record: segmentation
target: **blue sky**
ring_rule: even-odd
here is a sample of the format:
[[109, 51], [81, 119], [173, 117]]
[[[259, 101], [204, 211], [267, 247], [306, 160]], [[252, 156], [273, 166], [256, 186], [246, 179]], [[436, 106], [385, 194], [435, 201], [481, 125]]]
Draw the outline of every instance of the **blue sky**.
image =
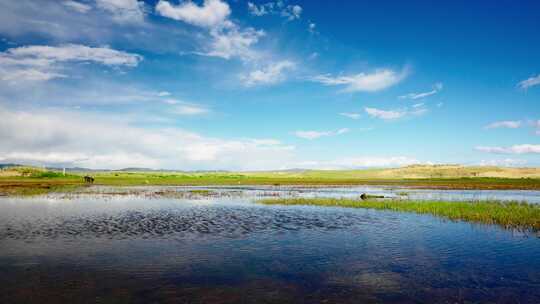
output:
[[400, 166], [418, 163], [457, 163], [467, 165], [540, 166], [540, 3], [536, 1], [452, 1], [436, 3], [429, 1], [237, 1], [216, 0], [196, 1], [76, 0], [54, 1], [0, 1], [0, 162], [17, 162], [44, 165], [102, 168], [144, 167], [191, 170], [207, 169], [250, 170], [301, 168], [339, 169]]

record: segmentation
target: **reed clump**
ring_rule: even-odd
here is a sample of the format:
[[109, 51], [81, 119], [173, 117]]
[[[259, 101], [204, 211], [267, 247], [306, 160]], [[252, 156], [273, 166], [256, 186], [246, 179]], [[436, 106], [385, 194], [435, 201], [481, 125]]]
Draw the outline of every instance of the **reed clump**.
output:
[[403, 200], [368, 200], [336, 198], [281, 198], [279, 199], [268, 199], [258, 200], [259, 203], [271, 205], [275, 204], [284, 205], [309, 205], [374, 209], [423, 214], [428, 214], [456, 221], [465, 221], [486, 224], [494, 224], [502, 226], [506, 228], [512, 228], [521, 230], [540, 231], [540, 205], [521, 202], [479, 201], [462, 202], [450, 201], [425, 201]]

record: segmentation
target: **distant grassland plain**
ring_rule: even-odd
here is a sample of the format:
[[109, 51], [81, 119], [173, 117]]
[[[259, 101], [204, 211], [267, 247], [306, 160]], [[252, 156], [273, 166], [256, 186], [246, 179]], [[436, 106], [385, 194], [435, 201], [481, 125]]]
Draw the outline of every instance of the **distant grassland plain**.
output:
[[4, 195], [17, 194], [36, 194], [54, 191], [67, 191], [84, 185], [83, 176], [89, 175], [95, 178], [94, 184], [120, 186], [153, 185], [208, 185], [281, 185], [332, 186], [377, 185], [408, 186], [424, 188], [453, 189], [533, 189], [540, 190], [540, 168], [507, 168], [480, 166], [476, 167], [455, 165], [414, 165], [400, 168], [349, 170], [300, 170], [278, 171], [238, 172], [205, 172], [141, 171], [111, 171], [69, 172], [64, 176], [62, 172], [55, 170], [48, 170], [31, 167], [11, 167], [0, 170], [0, 194]]

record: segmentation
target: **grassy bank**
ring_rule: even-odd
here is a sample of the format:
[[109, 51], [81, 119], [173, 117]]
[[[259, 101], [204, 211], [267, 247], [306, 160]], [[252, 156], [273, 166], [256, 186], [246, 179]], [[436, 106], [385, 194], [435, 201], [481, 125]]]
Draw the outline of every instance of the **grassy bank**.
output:
[[87, 172], [69, 172], [64, 176], [61, 172], [28, 167], [19, 167], [0, 171], [0, 195], [25, 194], [36, 194], [84, 185], [83, 175], [92, 175], [95, 179], [94, 184], [100, 185], [123, 186], [152, 185], [176, 185], [180, 186], [203, 185], [292, 185], [319, 186], [329, 185], [340, 186], [371, 185], [400, 186], [406, 186], [422, 188], [451, 189], [497, 189], [501, 190], [512, 189], [531, 189], [540, 190], [540, 169], [534, 168], [461, 167], [457, 166], [411, 166], [406, 168], [335, 171], [309, 170], [264, 172], [182, 172], [160, 171], [139, 172], [117, 171]]
[[388, 210], [400, 212], [407, 212], [432, 215], [452, 220], [459, 220], [485, 224], [494, 224], [502, 226], [506, 228], [514, 228], [522, 230], [540, 231], [540, 205], [512, 202], [505, 203], [495, 201], [461, 202], [425, 201], [391, 200], [359, 200], [343, 199], [321, 198], [310, 199], [300, 198], [293, 198], [291, 199], [267, 199], [256, 201], [259, 203], [273, 205], [273, 204], [286, 205], [306, 205], [363, 208], [382, 210]]

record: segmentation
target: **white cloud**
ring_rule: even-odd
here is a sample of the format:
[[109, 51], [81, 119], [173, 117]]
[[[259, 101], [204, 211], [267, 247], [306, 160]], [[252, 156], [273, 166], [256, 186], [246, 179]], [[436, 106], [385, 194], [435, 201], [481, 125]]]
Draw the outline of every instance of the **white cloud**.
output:
[[535, 120], [537, 121], [530, 121], [529, 124], [535, 129], [535, 133], [536, 135], [540, 135], [540, 120]]
[[259, 55], [256, 51], [253, 50], [252, 46], [258, 42], [260, 38], [266, 35], [264, 31], [251, 28], [242, 29], [236, 26], [224, 29], [214, 29], [210, 31], [210, 34], [213, 39], [210, 43], [206, 52], [199, 52], [198, 54], [207, 56], [218, 57], [225, 59], [230, 59], [234, 57], [237, 57], [245, 61], [251, 61], [257, 59]]
[[373, 92], [382, 90], [394, 85], [406, 78], [409, 73], [409, 69], [407, 67], [399, 72], [389, 69], [378, 69], [371, 73], [361, 73], [353, 75], [332, 77], [328, 75], [318, 75], [311, 80], [327, 85], [337, 86], [335, 85], [345, 86], [344, 92]]
[[269, 2], [259, 5], [257, 5], [251, 2], [247, 3], [248, 7], [248, 11], [251, 15], [255, 16], [274, 15], [279, 15], [285, 18], [290, 21], [297, 19], [300, 19], [303, 9], [298, 5], [286, 5], [284, 1], [278, 1], [274, 2]]
[[80, 13], [86, 13], [92, 9], [92, 7], [88, 5], [78, 2], [70, 0], [66, 0], [68, 1], [63, 1], [62, 4], [70, 9], [74, 10]]
[[270, 10], [273, 10], [274, 3], [270, 2], [271, 3], [262, 4], [259, 6], [251, 2], [247, 2], [248, 8], [248, 10], [251, 15], [258, 16], [263, 16], [270, 13]]
[[107, 47], [92, 47], [74, 44], [67, 44], [58, 47], [50, 46], [41, 46], [37, 45], [14, 48], [9, 49], [3, 53], [0, 53], [0, 60], [18, 60], [18, 63], [32, 63], [37, 65], [46, 64], [52, 62], [75, 61], [83, 61], [99, 63], [107, 65], [123, 65], [132, 67], [136, 66], [141, 61], [142, 57], [138, 55], [115, 50]]
[[191, 132], [174, 128], [158, 128], [146, 129], [130, 125], [117, 117], [58, 111], [12, 111], [0, 108], [0, 143], [0, 157], [3, 161], [53, 165], [78, 166], [93, 168], [149, 167], [154, 168], [185, 169], [221, 169], [250, 170], [278, 168], [285, 162], [292, 163], [294, 147], [271, 139], [222, 139], [207, 137]]
[[411, 93], [404, 95], [398, 97], [401, 99], [414, 99], [412, 100], [419, 99], [426, 98], [426, 97], [434, 95], [441, 91], [443, 87], [443, 84], [441, 83], [436, 83], [431, 91], [420, 93]]
[[135, 0], [96, 0], [97, 7], [102, 9], [112, 14], [114, 20], [119, 23], [139, 23], [144, 21], [144, 2]]
[[161, 91], [156, 94], [160, 97], [166, 97], [171, 95], [171, 93], [167, 91]]
[[509, 147], [489, 146], [477, 146], [475, 149], [478, 151], [490, 153], [501, 154], [540, 154], [540, 145], [530, 144], [522, 144], [520, 145], [514, 145]]
[[143, 58], [136, 54], [132, 54], [104, 47], [90, 47], [82, 45], [70, 44], [58, 46], [41, 46], [37, 45], [12, 48], [0, 53], [0, 69], [1, 79], [5, 81], [26, 81], [46, 80], [67, 76], [58, 72], [61, 63], [72, 62], [90, 62], [97, 63], [109, 66], [120, 66], [135, 67]]
[[199, 105], [184, 103], [186, 104], [179, 105], [175, 107], [172, 111], [174, 114], [181, 115], [191, 116], [208, 114], [211, 111], [207, 108]]
[[343, 113], [339, 113], [339, 115], [343, 116], [356, 120], [360, 118], [362, 116], [358, 113], [346, 112], [341, 112]]
[[300, 19], [301, 14], [303, 9], [298, 5], [289, 5], [284, 9], [283, 10], [282, 9], [281, 16], [285, 17], [290, 21], [297, 19]]
[[485, 126], [485, 129], [505, 128], [515, 129], [521, 127], [522, 123], [521, 121], [497, 121]]
[[530, 87], [535, 86], [540, 84], [540, 74], [539, 74], [535, 76], [532, 76], [529, 78], [518, 83], [518, 86], [522, 89], [527, 89]]
[[317, 32], [316, 28], [316, 24], [312, 22], [309, 22], [308, 27], [308, 31], [312, 34], [316, 34]]
[[297, 137], [310, 140], [317, 139], [321, 137], [332, 136], [344, 134], [350, 131], [348, 128], [343, 128], [336, 131], [301, 131], [303, 130], [295, 131], [294, 133]]
[[385, 120], [393, 120], [401, 118], [405, 116], [406, 112], [405, 111], [391, 110], [383, 110], [375, 108], [372, 108], [366, 107], [365, 110], [368, 115], [375, 118], [379, 118]]
[[387, 121], [397, 120], [409, 116], [419, 116], [425, 114], [429, 110], [422, 105], [418, 104], [417, 107], [413, 107], [412, 111], [407, 109], [408, 108], [396, 110], [384, 110], [376, 108], [366, 107], [364, 109], [369, 116]]
[[513, 159], [507, 158], [505, 159], [481, 160], [479, 164], [481, 166], [497, 166], [510, 167], [523, 166], [527, 164], [527, 161], [522, 159]]
[[242, 28], [229, 19], [231, 12], [229, 5], [221, 0], [205, 0], [201, 7], [191, 1], [187, 1], [175, 6], [164, 0], [160, 0], [155, 7], [157, 13], [162, 16], [203, 28], [208, 30], [209, 38], [204, 50], [193, 52], [196, 54], [205, 56], [218, 57], [225, 59], [229, 59], [236, 57], [246, 61], [251, 61], [258, 58], [258, 53], [252, 48], [266, 32], [260, 30], [256, 30], [250, 27], [246, 28]]
[[185, 22], [199, 27], [212, 28], [224, 26], [228, 22], [228, 18], [231, 13], [230, 7], [227, 3], [220, 0], [205, 0], [202, 6], [199, 6], [195, 3], [188, 1], [183, 2], [178, 5], [173, 5], [167, 1], [161, 0], [157, 4], [155, 8], [160, 15], [176, 20]]
[[261, 69], [256, 70], [252, 71], [246, 75], [242, 75], [241, 78], [242, 81], [245, 86], [249, 87], [257, 85], [266, 85], [275, 84], [284, 80], [285, 79], [284, 72], [295, 68], [295, 63], [290, 61], [285, 60], [276, 63], [272, 63]]

